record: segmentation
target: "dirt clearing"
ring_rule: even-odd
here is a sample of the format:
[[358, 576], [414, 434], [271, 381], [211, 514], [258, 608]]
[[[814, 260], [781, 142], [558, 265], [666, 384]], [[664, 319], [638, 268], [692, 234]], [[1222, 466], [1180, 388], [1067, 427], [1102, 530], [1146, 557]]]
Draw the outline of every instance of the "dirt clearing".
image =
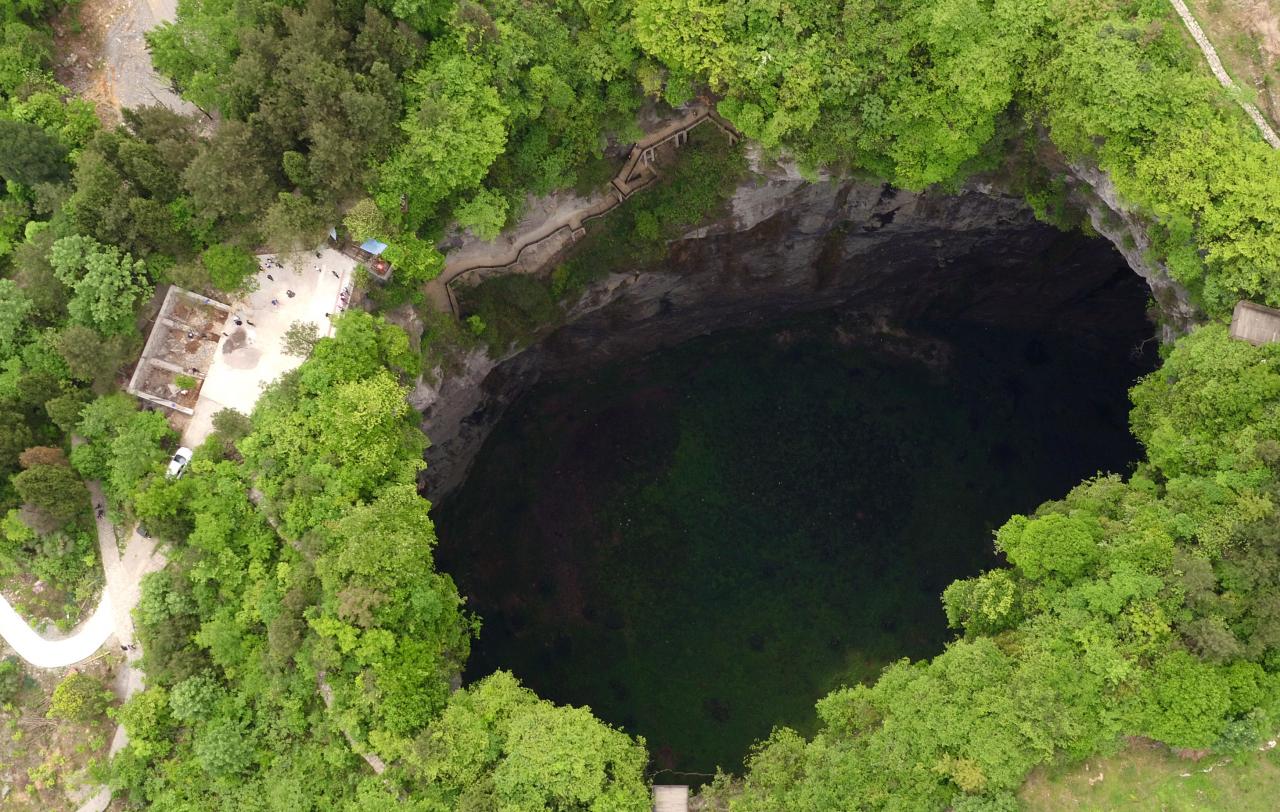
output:
[[121, 109], [159, 104], [185, 113], [200, 113], [194, 106], [180, 99], [168, 82], [153, 70], [144, 36], [147, 31], [176, 16], [176, 3], [170, 0], [85, 0], [77, 7], [66, 9], [54, 19], [55, 43], [55, 77], [75, 94], [93, 103], [100, 119], [107, 125], [119, 123]]

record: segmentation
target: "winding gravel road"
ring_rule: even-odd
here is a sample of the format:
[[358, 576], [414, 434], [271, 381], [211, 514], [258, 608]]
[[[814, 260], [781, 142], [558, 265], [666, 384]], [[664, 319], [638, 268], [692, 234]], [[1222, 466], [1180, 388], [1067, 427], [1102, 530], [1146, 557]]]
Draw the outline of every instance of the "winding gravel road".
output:
[[[57, 668], [73, 665], [90, 657], [114, 635], [119, 645], [133, 644], [132, 610], [140, 596], [140, 582], [143, 574], [163, 568], [165, 557], [156, 551], [153, 541], [133, 533], [122, 556], [117, 547], [116, 528], [107, 517], [99, 517], [96, 522], [100, 558], [104, 573], [104, 584], [99, 605], [70, 635], [56, 639], [41, 637], [0, 595], [0, 636], [25, 660], [36, 667]], [[94, 506], [106, 503], [98, 481], [86, 482]]]

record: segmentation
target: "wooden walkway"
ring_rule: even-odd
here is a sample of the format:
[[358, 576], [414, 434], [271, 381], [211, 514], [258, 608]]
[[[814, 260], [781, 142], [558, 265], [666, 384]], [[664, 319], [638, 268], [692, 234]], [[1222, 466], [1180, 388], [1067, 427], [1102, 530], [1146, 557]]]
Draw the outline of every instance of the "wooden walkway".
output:
[[442, 289], [449, 308], [457, 319], [461, 314], [453, 284], [463, 277], [474, 273], [496, 271], [513, 267], [526, 252], [554, 239], [566, 240], [568, 245], [585, 236], [585, 223], [607, 214], [636, 192], [646, 187], [659, 176], [654, 165], [657, 149], [668, 143], [678, 147], [687, 143], [689, 132], [708, 121], [725, 134], [731, 146], [737, 144], [741, 136], [731, 124], [705, 103], [699, 103], [682, 116], [649, 133], [632, 147], [626, 163], [610, 182], [605, 196], [579, 209], [559, 212], [499, 255], [452, 262], [447, 259], [440, 276], [427, 285], [429, 296], [432, 288]]
[[656, 159], [656, 149], [670, 143], [678, 148], [687, 143], [689, 132], [709, 120], [727, 136], [731, 147], [742, 137], [725, 119], [708, 106], [699, 105], [687, 115], [649, 134], [632, 148], [626, 164], [610, 182], [623, 200], [648, 184], [657, 176], [653, 166]]
[[1183, 0], [1169, 0], [1195, 42], [1199, 47], [1210, 67], [1211, 71], [1225, 89], [1233, 96], [1255, 125], [1263, 139], [1273, 148], [1280, 149], [1280, 139], [1256, 106], [1244, 98], [1225, 69], [1214, 47]]

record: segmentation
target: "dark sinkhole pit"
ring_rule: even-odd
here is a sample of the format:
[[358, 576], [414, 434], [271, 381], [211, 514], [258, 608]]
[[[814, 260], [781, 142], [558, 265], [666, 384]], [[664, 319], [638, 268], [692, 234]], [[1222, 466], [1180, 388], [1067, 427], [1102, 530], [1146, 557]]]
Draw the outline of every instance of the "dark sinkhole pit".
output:
[[[873, 330], [855, 312], [824, 311], [690, 340], [677, 347], [538, 383], [515, 402], [486, 441], [465, 483], [436, 508], [440, 567], [451, 574], [484, 624], [467, 667], [467, 681], [507, 668], [544, 698], [592, 708], [599, 717], [647, 740], [655, 770], [698, 784], [718, 766], [738, 772], [751, 743], [782, 724], [813, 733], [815, 700], [838, 685], [871, 680], [894, 659], [930, 657], [950, 639], [939, 597], [947, 583], [998, 564], [991, 533], [1012, 513], [1028, 512], [1098, 471], [1127, 472], [1141, 452], [1127, 430], [1127, 388], [1155, 364], [1144, 286], [1107, 247], [1097, 281], [1071, 300], [1073, 312], [1099, 314], [1078, 333], [932, 317]], [[988, 274], [980, 283], [998, 289], [1002, 281]]]

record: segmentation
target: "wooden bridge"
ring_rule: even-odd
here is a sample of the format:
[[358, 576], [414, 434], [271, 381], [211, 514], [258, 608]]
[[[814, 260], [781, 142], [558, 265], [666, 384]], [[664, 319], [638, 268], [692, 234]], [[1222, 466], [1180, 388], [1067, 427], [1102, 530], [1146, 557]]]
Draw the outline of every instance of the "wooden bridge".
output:
[[736, 145], [741, 139], [740, 133], [726, 120], [705, 103], [698, 103], [681, 117], [648, 134], [632, 147], [626, 163], [610, 182], [606, 195], [582, 208], [559, 212], [496, 257], [490, 255], [451, 263], [448, 259], [439, 277], [428, 284], [428, 294], [438, 301], [443, 298], [454, 316], [459, 318], [462, 314], [452, 284], [463, 276], [478, 273], [489, 273], [511, 268], [530, 250], [542, 246], [552, 240], [560, 240], [562, 246], [573, 243], [585, 236], [585, 223], [607, 214], [636, 192], [646, 187], [657, 179], [656, 150], [669, 143], [677, 148], [686, 144], [690, 132], [708, 121], [727, 136], [730, 146]]

